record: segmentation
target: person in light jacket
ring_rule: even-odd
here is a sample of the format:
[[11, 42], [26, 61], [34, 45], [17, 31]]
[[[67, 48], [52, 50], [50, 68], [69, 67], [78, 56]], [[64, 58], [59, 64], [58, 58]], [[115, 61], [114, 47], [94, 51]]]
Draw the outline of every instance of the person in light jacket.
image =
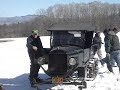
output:
[[102, 32], [97, 32], [95, 35], [94, 39], [93, 37], [93, 51], [95, 56], [96, 52], [100, 60], [102, 59], [102, 55], [101, 46], [103, 43], [100, 35], [101, 33]]

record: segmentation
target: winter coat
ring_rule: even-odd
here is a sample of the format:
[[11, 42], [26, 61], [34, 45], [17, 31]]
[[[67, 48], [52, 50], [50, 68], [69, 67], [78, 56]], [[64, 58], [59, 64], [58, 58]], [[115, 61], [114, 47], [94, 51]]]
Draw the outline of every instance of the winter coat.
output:
[[102, 41], [100, 36], [95, 36], [93, 39], [93, 44], [95, 49], [100, 49], [101, 47]]
[[120, 45], [118, 36], [112, 31], [109, 31], [109, 33], [105, 35], [104, 41], [105, 43], [105, 49], [106, 53], [110, 53], [117, 50], [120, 50]]
[[[43, 55], [42, 54], [43, 49], [41, 41], [39, 36], [36, 37], [38, 38], [34, 38], [32, 35], [28, 37], [27, 40], [27, 44], [26, 45], [28, 49], [29, 56], [33, 58], [33, 54], [34, 56], [34, 58], [38, 58]], [[32, 47], [35, 46], [39, 49], [36, 51], [34, 51]]]

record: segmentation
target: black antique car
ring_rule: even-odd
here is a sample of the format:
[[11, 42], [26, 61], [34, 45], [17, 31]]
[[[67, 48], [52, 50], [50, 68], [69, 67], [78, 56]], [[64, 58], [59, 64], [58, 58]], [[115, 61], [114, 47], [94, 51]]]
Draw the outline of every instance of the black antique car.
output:
[[79, 90], [80, 89], [88, 87], [87, 86], [86, 80], [94, 79], [96, 75], [97, 71], [97, 60], [98, 59], [94, 58], [92, 47], [92, 42], [93, 36], [95, 29], [94, 25], [89, 24], [91, 23], [86, 24], [82, 23], [60, 23], [52, 26], [47, 30], [51, 32], [50, 42], [50, 46], [51, 46], [50, 50], [48, 54], [48, 69], [47, 71], [41, 66], [47, 75], [48, 75], [52, 78], [51, 82], [56, 84], [71, 84], [78, 85]]

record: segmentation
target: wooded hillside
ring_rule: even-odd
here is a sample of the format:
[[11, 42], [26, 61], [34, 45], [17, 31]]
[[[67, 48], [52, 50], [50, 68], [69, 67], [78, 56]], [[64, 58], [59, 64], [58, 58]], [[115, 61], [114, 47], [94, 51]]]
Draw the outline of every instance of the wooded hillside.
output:
[[63, 22], [68, 22], [85, 23], [91, 23], [96, 26], [96, 29], [103, 30], [103, 29], [107, 29], [117, 27], [119, 30], [120, 26], [120, 4], [113, 4], [97, 2], [92, 2], [90, 3], [86, 3], [88, 4], [82, 3], [77, 3], [63, 4], [59, 4], [49, 7], [47, 10], [41, 9], [37, 11], [38, 17], [35, 18], [35, 19], [28, 22], [20, 23], [14, 23], [10, 25], [4, 24], [5, 25], [0, 25], [0, 37], [24, 37], [28, 36], [31, 32], [32, 29], [37, 29], [41, 32], [38, 34], [43, 35], [49, 35], [49, 32], [47, 32], [47, 29], [52, 25], [56, 23]]

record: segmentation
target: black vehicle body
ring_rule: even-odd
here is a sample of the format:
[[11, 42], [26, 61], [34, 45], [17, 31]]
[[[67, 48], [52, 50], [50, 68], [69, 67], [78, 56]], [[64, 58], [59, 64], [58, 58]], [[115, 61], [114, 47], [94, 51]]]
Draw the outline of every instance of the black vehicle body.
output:
[[85, 82], [87, 78], [93, 78], [96, 76], [97, 68], [97, 60], [94, 58], [93, 57], [92, 42], [93, 36], [95, 29], [96, 28], [92, 26], [94, 25], [88, 24], [79, 24], [74, 23], [64, 24], [63, 23], [61, 24], [53, 25], [52, 27], [47, 30], [51, 32], [50, 45], [51, 47], [49, 52], [48, 55], [48, 69], [46, 72], [50, 77], [54, 77], [59, 76], [57, 77], [62, 77], [65, 79], [70, 77], [73, 82], [71, 81], [68, 82], [71, 84], [76, 84], [76, 83], [82, 87], [86, 87], [86, 82]]

